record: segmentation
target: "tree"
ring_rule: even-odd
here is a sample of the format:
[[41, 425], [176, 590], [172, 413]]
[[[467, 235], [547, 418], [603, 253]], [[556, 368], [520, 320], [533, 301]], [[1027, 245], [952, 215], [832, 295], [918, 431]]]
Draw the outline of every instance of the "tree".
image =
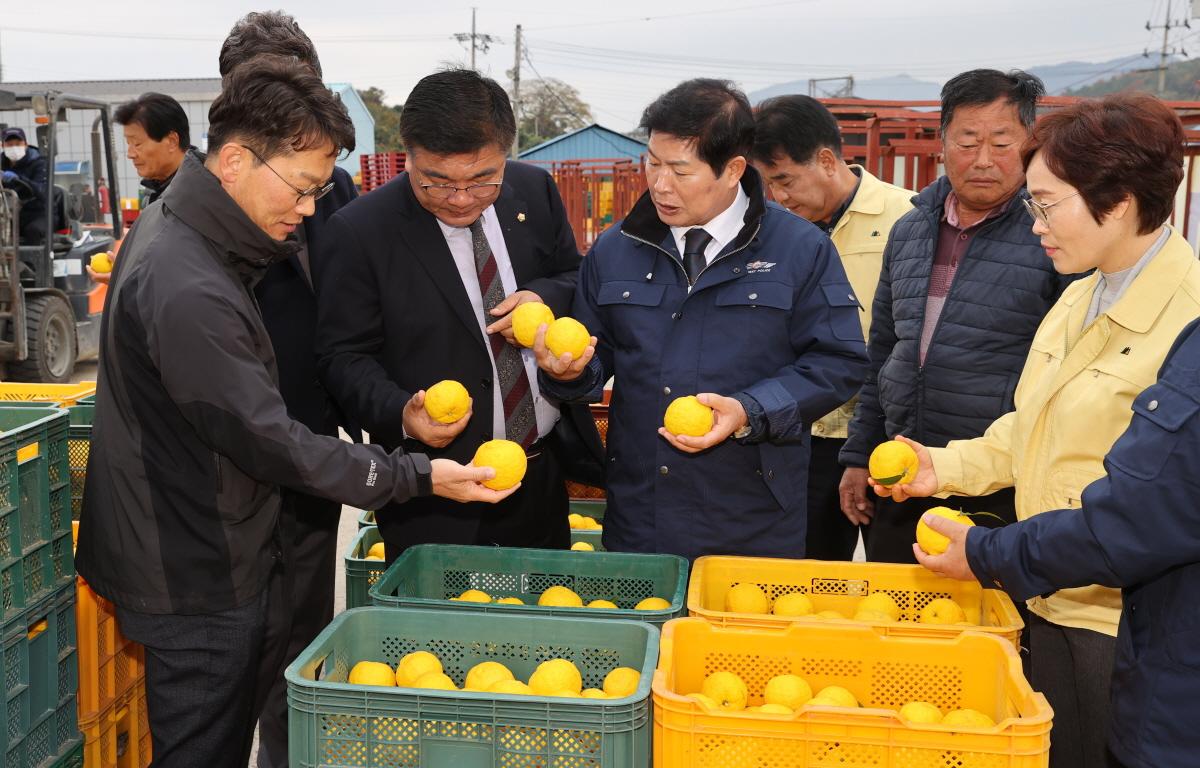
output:
[[400, 119], [403, 109], [403, 105], [388, 106], [383, 103], [386, 93], [381, 89], [373, 86], [363, 90], [359, 90], [358, 94], [362, 98], [374, 120], [374, 131], [376, 152], [403, 151], [403, 144], [400, 132]]
[[522, 80], [520, 97], [519, 148], [524, 149], [589, 124], [594, 120], [589, 107], [574, 87], [554, 78]]

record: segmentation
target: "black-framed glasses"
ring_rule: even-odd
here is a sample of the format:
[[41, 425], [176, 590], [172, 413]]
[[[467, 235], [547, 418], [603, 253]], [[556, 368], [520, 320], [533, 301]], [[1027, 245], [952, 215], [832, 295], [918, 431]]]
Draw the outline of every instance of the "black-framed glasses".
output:
[[1022, 198], [1025, 207], [1035, 221], [1039, 221], [1048, 228], [1050, 226], [1049, 209], [1068, 199], [1076, 196], [1080, 193], [1077, 191], [1050, 203], [1039, 203], [1030, 199]]
[[444, 200], [449, 198], [461, 190], [476, 199], [485, 199], [501, 186], [504, 182], [485, 182], [470, 185], [465, 187], [459, 187], [451, 185], [427, 184], [420, 184], [421, 189], [435, 199]]
[[251, 153], [258, 161], [264, 165], [282, 181], [297, 193], [296, 205], [300, 205], [305, 197], [312, 197], [315, 202], [325, 196], [334, 188], [335, 183], [332, 179], [323, 185], [314, 185], [307, 189], [302, 190], [291, 183], [268, 163], [265, 159], [249, 146], [239, 145]]

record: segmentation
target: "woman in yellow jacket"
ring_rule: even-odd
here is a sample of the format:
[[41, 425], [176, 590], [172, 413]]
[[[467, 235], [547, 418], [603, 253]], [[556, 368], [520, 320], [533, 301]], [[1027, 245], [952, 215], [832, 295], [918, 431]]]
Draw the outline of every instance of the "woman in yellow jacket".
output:
[[[1048, 510], [1078, 507], [1084, 488], [1105, 474], [1102, 459], [1130, 423], [1134, 398], [1156, 380], [1158, 370], [1180, 331], [1200, 314], [1200, 263], [1188, 242], [1167, 224], [1182, 175], [1183, 129], [1173, 111], [1148, 95], [1120, 95], [1078, 103], [1044, 117], [1023, 149], [1033, 225], [1058, 273], [1095, 272], [1071, 285], [1039, 326], [1015, 393], [1015, 410], [996, 420], [983, 436], [931, 450], [910, 441], [920, 457], [920, 472], [911, 484], [875, 490], [898, 499], [943, 494], [977, 496], [1015, 485], [1017, 515], [1021, 520]], [[1046, 694], [1055, 712], [1051, 757], [1052, 768], [1105, 766], [1110, 681], [1121, 602], [1119, 590], [1094, 586], [1064, 590], [1030, 600], [1031, 684]]]

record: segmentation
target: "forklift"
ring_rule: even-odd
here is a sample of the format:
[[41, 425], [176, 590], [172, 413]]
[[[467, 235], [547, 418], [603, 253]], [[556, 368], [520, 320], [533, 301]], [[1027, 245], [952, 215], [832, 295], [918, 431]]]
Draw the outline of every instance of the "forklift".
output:
[[[113, 141], [109, 104], [92, 99], [68, 95], [59, 92], [17, 93], [0, 89], [0, 131], [7, 126], [4, 112], [20, 112], [26, 120], [31, 112], [36, 126], [36, 146], [49, 164], [45, 193], [48, 237], [41, 245], [20, 243], [20, 207], [34, 192], [22, 180], [0, 189], [0, 366], [4, 366], [0, 380], [53, 383], [69, 383], [77, 361], [97, 358], [99, 347], [100, 323], [106, 288], [91, 279], [86, 268], [94, 254], [113, 253], [123, 234], [116, 170], [112, 151]], [[91, 130], [91, 169], [106, 169], [111, 222], [85, 228], [72, 196], [55, 182], [58, 125], [66, 123], [72, 110], [95, 114]], [[98, 178], [91, 179], [92, 189], [99, 189]]]

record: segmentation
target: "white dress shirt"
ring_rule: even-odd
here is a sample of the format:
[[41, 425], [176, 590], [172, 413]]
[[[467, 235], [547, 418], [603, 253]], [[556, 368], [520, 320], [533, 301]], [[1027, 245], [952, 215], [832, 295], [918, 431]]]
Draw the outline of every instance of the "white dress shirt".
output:
[[[710, 265], [724, 247], [734, 240], [743, 227], [745, 215], [749, 206], [749, 198], [739, 184], [735, 198], [730, 206], [707, 223], [700, 226], [713, 238], [705, 248], [706, 265]], [[674, 227], [670, 228], [681, 257], [684, 253], [686, 233], [695, 227]]]
[[[489, 316], [485, 323], [482, 294], [475, 259], [470, 227], [450, 227], [439, 220], [438, 224], [445, 238], [485, 340], [493, 375], [493, 437], [499, 440], [506, 437], [505, 421], [502, 396], [486, 326], [501, 318]], [[497, 214], [493, 205], [482, 213], [483, 230], [497, 264], [505, 294], [510, 295], [519, 289]], [[521, 349], [522, 358], [531, 389], [539, 438], [544, 437], [552, 430], [559, 417], [559, 409], [540, 395], [535, 357], [532, 349]]]

